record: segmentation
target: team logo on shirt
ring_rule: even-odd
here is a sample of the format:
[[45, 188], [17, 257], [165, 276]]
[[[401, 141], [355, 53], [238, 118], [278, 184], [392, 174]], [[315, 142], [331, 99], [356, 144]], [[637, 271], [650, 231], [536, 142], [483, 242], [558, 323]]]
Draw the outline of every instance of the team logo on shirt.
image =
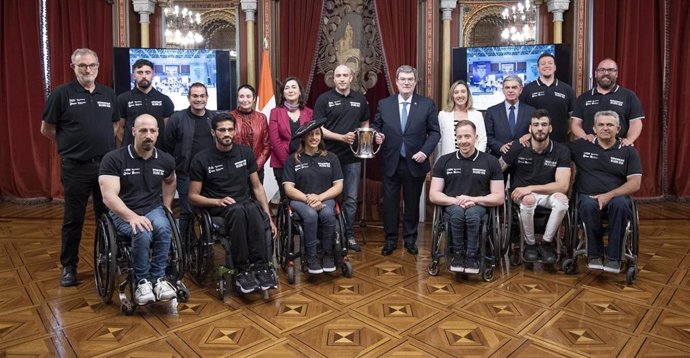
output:
[[132, 101], [128, 101], [127, 106], [128, 104], [128, 108], [139, 106], [142, 106], [143, 104], [143, 102], [142, 101], [134, 100]]
[[245, 166], [247, 165], [247, 161], [243, 159], [239, 161], [234, 163], [234, 164], [236, 168], [240, 168]]
[[152, 168], [152, 174], [158, 176], [164, 176], [165, 174], [164, 170], [159, 168]]
[[555, 167], [557, 166], [557, 162], [552, 160], [545, 160], [544, 162], [544, 166], [551, 167]]
[[154, 106], [162, 106], [162, 101], [151, 101], [151, 105]]
[[446, 175], [449, 175], [462, 174], [462, 168], [447, 168], [446, 171]]
[[599, 100], [597, 99], [593, 99], [595, 100], [587, 100], [585, 104], [585, 106], [597, 105], [599, 104]]
[[518, 157], [517, 162], [518, 164], [531, 165], [533, 161], [533, 159], [529, 157]]
[[582, 158], [589, 159], [598, 159], [598, 154], [596, 153], [587, 152], [583, 152], [582, 157]]
[[70, 98], [69, 100], [69, 104], [70, 106], [77, 105], [81, 105], [86, 104], [86, 99], [80, 98], [76, 98], [74, 99]]
[[545, 92], [543, 91], [540, 91], [532, 93], [531, 97], [533, 98], [538, 97], [544, 96], [545, 94]]
[[486, 169], [477, 168], [473, 168], [472, 171], [473, 174], [484, 175], [486, 175]]
[[342, 104], [341, 100], [333, 100], [335, 101], [330, 101], [328, 102], [328, 106], [331, 107], [340, 106]]
[[353, 107], [357, 107], [357, 108], [361, 107], [361, 103], [352, 101], [350, 101], [350, 106]]
[[301, 164], [296, 164], [294, 168], [295, 172], [296, 172], [302, 169], [306, 169], [310, 167], [309, 166], [308, 163], [299, 163]]
[[331, 167], [331, 163], [327, 162], [323, 163], [325, 162], [321, 162], [317, 163], [319, 167], [324, 168], [329, 168]]
[[123, 176], [134, 175], [140, 175], [141, 173], [140, 168], [125, 168], [123, 171]]
[[615, 100], [611, 99], [610, 101], [609, 99], [609, 103], [612, 105], [614, 105], [622, 107], [624, 105], [623, 101]]
[[562, 93], [556, 92], [554, 92], [554, 95], [557, 97], [565, 99], [566, 97], [566, 95]]
[[223, 164], [219, 164], [217, 165], [212, 165], [207, 167], [207, 171], [209, 175], [210, 174], [224, 170], [224, 168]]
[[107, 108], [111, 108], [111, 103], [106, 101], [97, 101], [97, 103], [98, 107]]
[[611, 163], [622, 165], [625, 163], [625, 160], [621, 158], [611, 157], [610, 160]]

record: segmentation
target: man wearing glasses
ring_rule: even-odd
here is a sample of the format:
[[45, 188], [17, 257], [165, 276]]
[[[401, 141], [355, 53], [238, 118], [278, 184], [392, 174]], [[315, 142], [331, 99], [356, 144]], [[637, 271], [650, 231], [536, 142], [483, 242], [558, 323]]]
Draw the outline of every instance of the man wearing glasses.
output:
[[64, 213], [62, 231], [62, 244], [60, 260], [63, 267], [60, 283], [63, 287], [78, 285], [77, 274], [78, 254], [86, 208], [89, 196], [93, 194], [93, 206], [96, 218], [105, 212], [98, 180], [100, 160], [106, 153], [115, 148], [115, 133], [118, 127], [119, 115], [116, 105], [116, 96], [113, 90], [95, 82], [98, 72], [99, 64], [97, 54], [90, 49], [82, 48], [74, 51], [71, 57], [71, 66], [75, 73], [76, 80], [56, 87], [46, 102], [41, 129], [42, 134], [57, 143], [58, 152], [61, 158], [61, 179], [64, 190]]
[[643, 125], [642, 121], [645, 116], [641, 103], [635, 93], [617, 84], [618, 68], [616, 62], [611, 59], [605, 59], [598, 64], [595, 74], [596, 86], [579, 96], [572, 114], [572, 131], [576, 138], [583, 138], [593, 142], [595, 137], [593, 130], [595, 112], [610, 110], [616, 112], [620, 118], [620, 131], [618, 135], [621, 140], [621, 144], [625, 146], [632, 145], [641, 133]]

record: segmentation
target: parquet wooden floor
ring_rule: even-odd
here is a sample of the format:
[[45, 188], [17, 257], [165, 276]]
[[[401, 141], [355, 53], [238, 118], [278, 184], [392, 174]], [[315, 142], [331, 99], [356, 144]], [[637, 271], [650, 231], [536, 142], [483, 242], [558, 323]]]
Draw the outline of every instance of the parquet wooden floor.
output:
[[566, 357], [690, 356], [690, 208], [690, 204], [660, 203], [639, 205], [641, 221], [640, 275], [633, 286], [626, 286], [624, 276], [588, 272], [583, 267], [578, 275], [546, 272], [540, 267], [499, 269], [493, 282], [486, 283], [477, 278], [455, 277], [442, 269], [440, 276], [430, 277], [425, 270], [430, 260], [430, 224], [419, 234], [420, 253], [416, 259], [399, 249], [392, 256], [381, 257], [382, 229], [367, 227], [364, 251], [351, 254], [355, 276], [346, 279], [338, 272], [314, 277], [298, 274], [296, 284], [290, 285], [281, 273], [280, 285], [265, 302], [259, 294], [226, 296], [224, 302], [216, 298], [215, 286], [199, 287], [186, 280], [192, 294], [188, 303], [160, 303], [138, 309], [133, 317], [121, 314], [117, 297], [111, 305], [103, 304], [95, 292], [92, 268], [93, 224], [87, 225], [81, 247], [80, 286], [68, 288], [58, 286], [61, 204], [23, 205], [0, 203], [0, 357], [356, 357], [463, 357], [467, 356]]

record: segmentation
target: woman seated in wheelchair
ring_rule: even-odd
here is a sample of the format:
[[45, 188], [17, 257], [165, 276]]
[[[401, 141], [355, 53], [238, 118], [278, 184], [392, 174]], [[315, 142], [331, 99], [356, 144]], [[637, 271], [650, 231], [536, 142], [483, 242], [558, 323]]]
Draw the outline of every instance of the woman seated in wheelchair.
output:
[[435, 164], [429, 192], [431, 202], [444, 207], [444, 213], [450, 225], [450, 231], [452, 242], [453, 259], [450, 268], [451, 272], [479, 273], [480, 263], [480, 258], [478, 254], [482, 219], [488, 212], [487, 208], [502, 205], [504, 198], [504, 188], [503, 175], [498, 160], [491, 155], [474, 149], [478, 138], [475, 125], [470, 120], [460, 120], [454, 129], [458, 146], [458, 151], [443, 155]]
[[[324, 118], [307, 122], [295, 132], [295, 137], [300, 137], [300, 142], [297, 151], [285, 161], [283, 176], [283, 187], [292, 209], [298, 213], [302, 220], [308, 269], [309, 274], [318, 274], [324, 272], [332, 272], [336, 271], [333, 248], [336, 227], [335, 198], [341, 193], [343, 185], [343, 176], [339, 160], [333, 153], [327, 152], [322, 136], [321, 125], [325, 122]], [[322, 259], [319, 258], [317, 232], [320, 223]]]

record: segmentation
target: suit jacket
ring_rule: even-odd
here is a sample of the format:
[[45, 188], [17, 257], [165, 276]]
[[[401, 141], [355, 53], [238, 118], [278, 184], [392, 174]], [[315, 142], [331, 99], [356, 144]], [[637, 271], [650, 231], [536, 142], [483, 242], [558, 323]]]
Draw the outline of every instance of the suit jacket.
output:
[[401, 127], [398, 95], [393, 95], [379, 101], [378, 110], [372, 126], [375, 130], [384, 134], [385, 138], [381, 148], [383, 168], [383, 174], [387, 176], [394, 176], [400, 159], [400, 148], [404, 142], [406, 150], [406, 159], [412, 175], [418, 177], [426, 175], [430, 169], [430, 164], [428, 159], [420, 164], [411, 159], [414, 154], [421, 151], [428, 157], [432, 154], [440, 139], [440, 135], [437, 111], [431, 99], [415, 94], [411, 97], [405, 131]]
[[[289, 152], [289, 148], [292, 138], [292, 134], [290, 124], [290, 120], [287, 109], [283, 106], [272, 108], [269, 118], [268, 131], [271, 144], [271, 151], [270, 164], [272, 168], [283, 168], [284, 163], [288, 156]], [[311, 120], [313, 116], [313, 110], [305, 106], [301, 111], [299, 120], [301, 125]]]
[[531, 116], [535, 109], [523, 102], [519, 102], [517, 117], [515, 135], [512, 134], [508, 123], [508, 119], [505, 107], [505, 102], [500, 102], [499, 104], [489, 107], [485, 113], [484, 117], [488, 143], [490, 149], [492, 154], [497, 157], [501, 156], [500, 148], [505, 144], [518, 139], [523, 135], [528, 133], [531, 120]]

